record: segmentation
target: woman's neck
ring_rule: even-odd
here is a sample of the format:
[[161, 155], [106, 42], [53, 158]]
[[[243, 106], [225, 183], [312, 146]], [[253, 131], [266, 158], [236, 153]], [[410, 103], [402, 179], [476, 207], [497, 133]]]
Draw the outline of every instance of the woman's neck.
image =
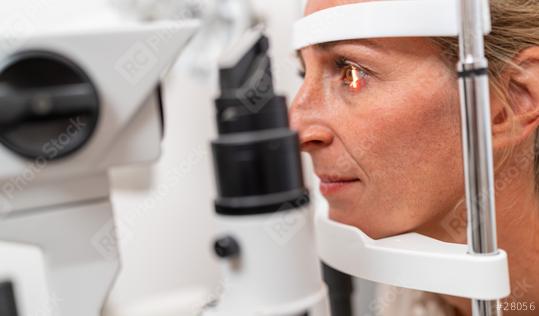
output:
[[[514, 179], [507, 189], [497, 193], [497, 220], [498, 242], [499, 248], [504, 249], [508, 254], [511, 282], [511, 295], [503, 301], [502, 307], [506, 316], [515, 315], [537, 315], [539, 311], [539, 272], [539, 205], [538, 194], [536, 190], [534, 172], [531, 177], [523, 175]], [[537, 308], [533, 311], [515, 310], [511, 307], [528, 306], [533, 305]]]
[[[508, 254], [511, 283], [511, 296], [501, 301], [504, 316], [511, 316], [538, 315], [539, 309], [539, 195], [536, 191], [535, 181], [534, 162], [533, 156], [520, 154], [517, 151], [496, 176], [496, 209], [498, 241], [499, 248], [505, 250]], [[461, 243], [466, 243], [467, 236], [466, 232], [467, 216], [465, 203], [460, 203], [457, 207], [450, 212], [437, 219], [434, 224], [425, 225], [418, 232], [443, 241]], [[470, 301], [466, 299], [444, 296], [445, 300], [456, 307], [465, 316], [470, 315]], [[532, 303], [535, 307], [534, 311], [529, 310]], [[529, 307], [527, 312], [522, 310], [525, 306]], [[520, 306], [520, 310], [514, 310]]]

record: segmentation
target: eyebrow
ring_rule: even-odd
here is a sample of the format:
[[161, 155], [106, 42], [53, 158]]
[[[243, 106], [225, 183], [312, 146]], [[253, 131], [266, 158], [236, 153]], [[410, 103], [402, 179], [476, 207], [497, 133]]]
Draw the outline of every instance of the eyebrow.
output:
[[[382, 49], [382, 45], [373, 40], [369, 39], [354, 39], [352, 40], [338, 41], [321, 43], [313, 45], [316, 49], [321, 50], [325, 52], [331, 51], [335, 46], [344, 44], [362, 46], [369, 48], [369, 49], [378, 50], [378, 51]], [[300, 49], [296, 53], [298, 59], [299, 59], [303, 66], [306, 66]]]
[[316, 44], [313, 46], [324, 51], [326, 51], [330, 50], [336, 46], [345, 44], [352, 45], [362, 46], [375, 50], [381, 50], [382, 46], [377, 42], [373, 40], [369, 39], [352, 39], [354, 40], [349, 40], [330, 42]]

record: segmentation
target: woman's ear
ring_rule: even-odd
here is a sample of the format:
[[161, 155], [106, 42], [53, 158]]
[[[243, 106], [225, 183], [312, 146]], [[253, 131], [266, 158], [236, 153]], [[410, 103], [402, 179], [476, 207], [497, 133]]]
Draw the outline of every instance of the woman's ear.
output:
[[492, 101], [493, 123], [493, 144], [495, 149], [502, 148], [508, 146], [515, 146], [535, 135], [535, 132], [539, 125], [539, 47], [532, 47], [522, 51], [513, 61], [518, 66], [517, 70], [512, 68], [502, 75], [503, 87], [506, 93], [506, 99], [495, 97]]

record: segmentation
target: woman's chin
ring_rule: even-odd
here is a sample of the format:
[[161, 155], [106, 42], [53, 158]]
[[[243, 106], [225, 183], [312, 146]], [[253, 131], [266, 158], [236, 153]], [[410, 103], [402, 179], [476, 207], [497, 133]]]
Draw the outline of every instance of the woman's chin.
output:
[[334, 208], [330, 206], [329, 215], [330, 219], [339, 223], [356, 227], [373, 239], [379, 239], [396, 235], [400, 233], [399, 227], [393, 227], [389, 222], [378, 216], [366, 212], [363, 214], [351, 208], [346, 209]]

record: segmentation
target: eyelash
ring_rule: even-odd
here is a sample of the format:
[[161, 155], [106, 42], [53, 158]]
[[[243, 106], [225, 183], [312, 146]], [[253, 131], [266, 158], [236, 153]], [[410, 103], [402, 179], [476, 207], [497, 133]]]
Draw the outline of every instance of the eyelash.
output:
[[[342, 71], [348, 67], [354, 67], [360, 71], [362, 75], [362, 77], [367, 77], [370, 73], [369, 71], [355, 63], [352, 62], [343, 57], [339, 57], [341, 58], [337, 58], [334, 62], [336, 67], [339, 71]], [[300, 69], [299, 69], [297, 73], [300, 78], [305, 79], [306, 73], [306, 71], [302, 68]]]

